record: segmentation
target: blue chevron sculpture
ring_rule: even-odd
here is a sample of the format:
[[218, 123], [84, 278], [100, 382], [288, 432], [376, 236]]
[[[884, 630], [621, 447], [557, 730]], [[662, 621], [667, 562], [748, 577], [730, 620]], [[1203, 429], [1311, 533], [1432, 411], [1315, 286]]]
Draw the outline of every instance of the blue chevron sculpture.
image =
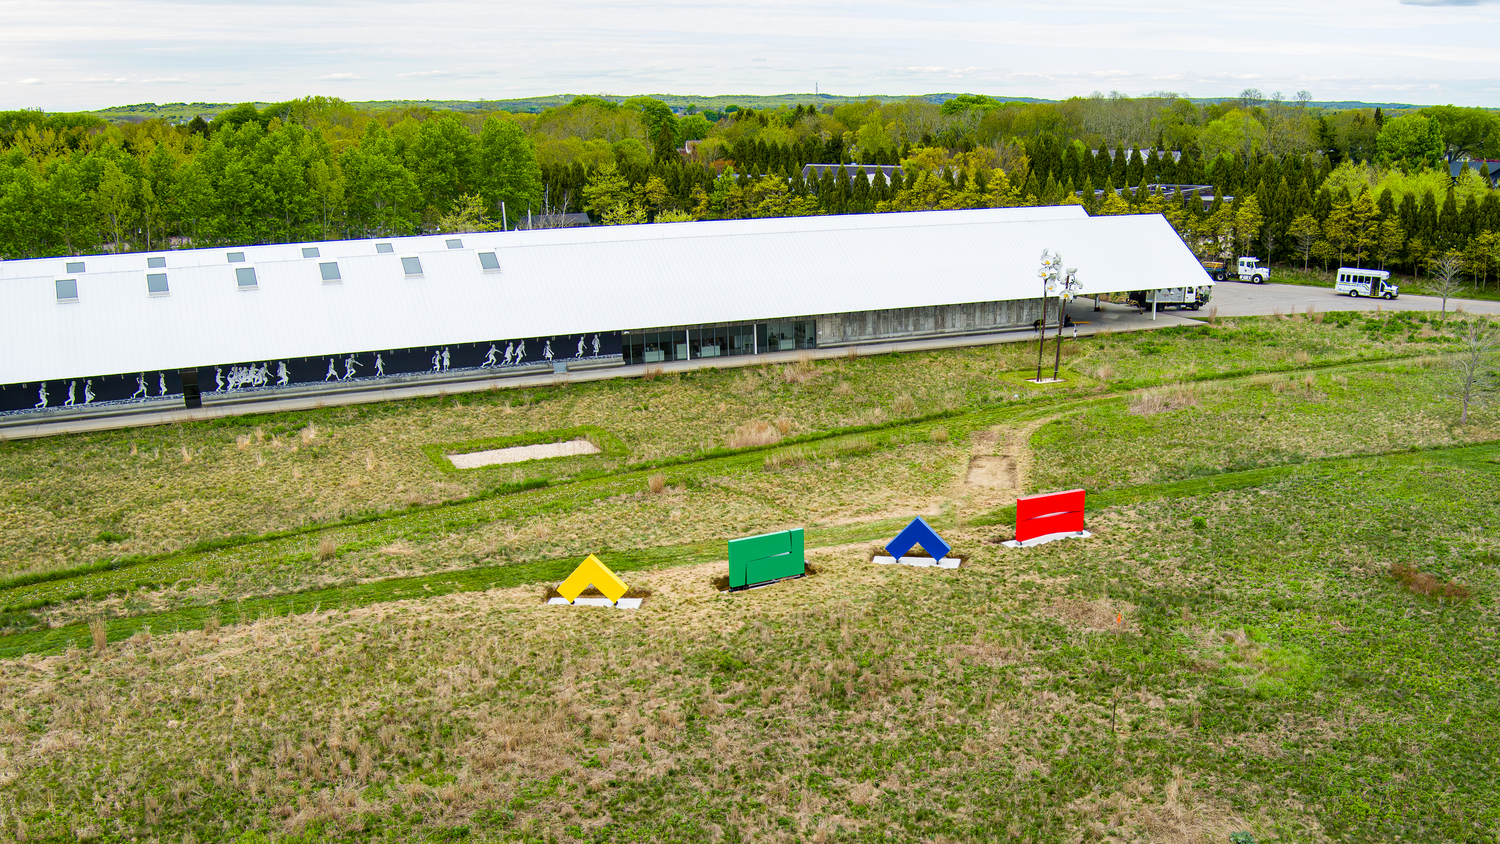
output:
[[919, 544], [935, 561], [945, 558], [953, 548], [945, 541], [920, 517], [917, 517], [886, 546], [886, 551], [899, 561], [906, 554]]

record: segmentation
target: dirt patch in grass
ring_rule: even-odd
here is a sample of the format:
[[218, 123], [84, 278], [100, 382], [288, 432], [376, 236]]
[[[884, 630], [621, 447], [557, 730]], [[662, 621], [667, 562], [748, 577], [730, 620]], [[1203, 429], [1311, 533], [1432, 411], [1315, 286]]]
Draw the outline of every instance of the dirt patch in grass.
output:
[[1415, 594], [1451, 601], [1466, 601], [1472, 597], [1472, 591], [1467, 587], [1455, 581], [1444, 581], [1429, 573], [1422, 572], [1406, 564], [1396, 563], [1389, 567], [1388, 572], [1404, 589]]
[[1134, 605], [1127, 602], [1103, 598], [1092, 600], [1076, 598], [1064, 598], [1052, 602], [1043, 612], [1044, 616], [1053, 618], [1074, 629], [1090, 632], [1122, 632], [1131, 629], [1131, 616], [1135, 609]]
[[966, 485], [989, 488], [1012, 489], [1016, 487], [1017, 476], [1015, 459], [1010, 456], [984, 455], [970, 458], [968, 469], [965, 479]]

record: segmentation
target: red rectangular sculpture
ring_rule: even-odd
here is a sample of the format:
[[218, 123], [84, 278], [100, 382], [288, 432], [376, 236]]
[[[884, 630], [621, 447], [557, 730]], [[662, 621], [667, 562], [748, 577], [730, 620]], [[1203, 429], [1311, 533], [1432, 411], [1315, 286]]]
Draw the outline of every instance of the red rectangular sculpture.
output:
[[1017, 498], [1016, 509], [1016, 541], [1021, 542], [1043, 535], [1067, 532], [1080, 532], [1084, 530], [1085, 501], [1085, 491], [1080, 489], [1062, 492]]

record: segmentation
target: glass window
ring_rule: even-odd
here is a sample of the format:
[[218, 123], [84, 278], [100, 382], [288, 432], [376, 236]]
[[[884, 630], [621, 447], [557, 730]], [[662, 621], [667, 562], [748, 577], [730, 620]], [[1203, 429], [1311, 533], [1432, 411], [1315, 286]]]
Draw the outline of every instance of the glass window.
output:
[[377, 243], [376, 246], [377, 253], [393, 253], [393, 246], [389, 243]]
[[148, 294], [155, 295], [163, 295], [169, 293], [168, 279], [166, 273], [148, 273], [146, 277], [148, 290]]
[[55, 281], [56, 287], [56, 299], [60, 302], [70, 302], [78, 300], [78, 291], [76, 279], [60, 279]]
[[226, 254], [229, 263], [241, 263], [245, 262], [245, 252], [230, 252]]
[[319, 264], [321, 277], [324, 282], [341, 281], [341, 276], [337, 262], [323, 262]]
[[315, 258], [320, 257], [320, 251], [319, 247], [303, 247], [301, 250], [303, 258]]
[[66, 272], [73, 274], [80, 274], [85, 272], [85, 262], [66, 262]]
[[157, 268], [165, 268], [166, 260], [164, 256], [157, 256], [153, 257], [148, 257], [148, 268], [156, 269]]
[[463, 248], [462, 239], [447, 239], [445, 242], [448, 249], [459, 249]]
[[235, 269], [235, 275], [238, 287], [241, 289], [257, 288], [257, 279], [254, 267], [242, 267]]
[[409, 276], [422, 275], [422, 268], [419, 257], [414, 256], [403, 256], [401, 260], [405, 274]]
[[500, 266], [496, 253], [492, 252], [480, 252], [478, 255], [482, 269], [486, 271], [500, 271]]

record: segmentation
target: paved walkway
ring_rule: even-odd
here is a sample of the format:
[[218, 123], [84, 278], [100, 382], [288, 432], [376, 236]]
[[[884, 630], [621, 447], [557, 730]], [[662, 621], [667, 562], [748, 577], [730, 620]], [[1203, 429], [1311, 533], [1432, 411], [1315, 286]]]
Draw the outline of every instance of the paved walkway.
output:
[[[1335, 293], [1332, 287], [1315, 287], [1280, 284], [1258, 284], [1228, 281], [1216, 284], [1209, 308], [1216, 308], [1219, 316], [1269, 315], [1278, 311], [1283, 313], [1304, 312], [1311, 307], [1317, 312], [1358, 310], [1365, 311], [1440, 311], [1444, 301], [1437, 297], [1404, 294], [1391, 301], [1366, 298], [1355, 298]], [[1460, 307], [1468, 313], [1500, 314], [1500, 301], [1462, 300], [1449, 298], [1446, 309], [1451, 312]]]

